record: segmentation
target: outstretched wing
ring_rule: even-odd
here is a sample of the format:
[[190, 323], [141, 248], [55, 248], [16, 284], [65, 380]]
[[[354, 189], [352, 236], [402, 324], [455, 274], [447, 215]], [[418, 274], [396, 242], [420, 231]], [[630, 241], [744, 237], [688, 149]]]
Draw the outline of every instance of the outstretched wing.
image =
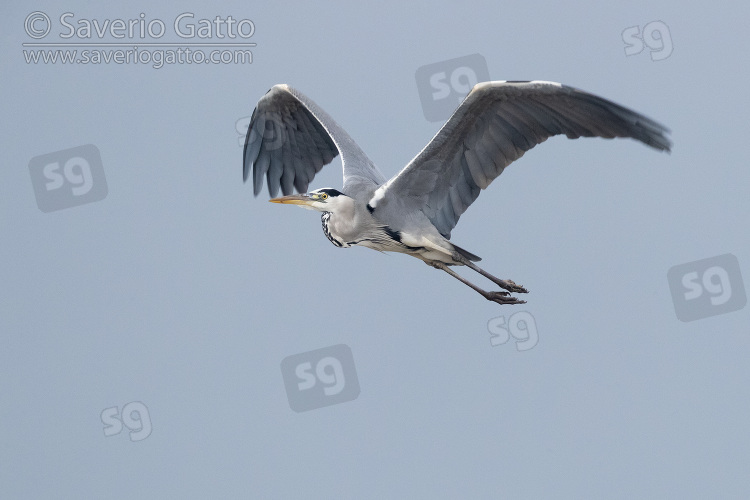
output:
[[668, 129], [653, 120], [612, 102], [583, 91], [557, 83], [540, 81], [520, 82], [497, 81], [477, 84], [446, 123], [422, 151], [397, 175], [376, 191], [371, 204], [397, 205], [407, 210], [421, 210], [447, 239], [461, 215], [486, 187], [510, 164], [530, 149], [552, 136], [563, 134], [572, 139], [580, 137], [629, 137], [640, 141], [656, 149], [670, 151], [671, 142], [666, 136]]
[[300, 193], [306, 192], [309, 184], [317, 173], [340, 153], [342, 157], [344, 182], [344, 187], [357, 183], [371, 183], [376, 186], [386, 182], [384, 177], [345, 131], [324, 111], [302, 93], [286, 84], [273, 86], [259, 101], [252, 116], [245, 142], [243, 158], [243, 180], [247, 181], [252, 166], [254, 194], [258, 195], [262, 188], [264, 175], [266, 177], [270, 196], [275, 197], [280, 187], [284, 195], [292, 194], [295, 188]]

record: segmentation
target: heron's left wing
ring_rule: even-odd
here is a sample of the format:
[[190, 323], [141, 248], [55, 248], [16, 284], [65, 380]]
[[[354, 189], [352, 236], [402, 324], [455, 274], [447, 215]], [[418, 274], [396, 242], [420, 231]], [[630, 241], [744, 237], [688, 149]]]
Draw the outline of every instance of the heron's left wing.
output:
[[655, 121], [610, 101], [580, 90], [553, 82], [510, 82], [498, 81], [477, 84], [433, 139], [402, 171], [375, 192], [370, 206], [397, 205], [402, 210], [421, 210], [447, 239], [461, 215], [490, 183], [510, 164], [530, 149], [554, 135], [565, 134], [568, 138], [589, 137], [629, 137], [640, 141], [656, 149], [669, 151], [671, 143], [666, 136], [668, 129]]
[[263, 176], [267, 179], [269, 194], [274, 198], [280, 187], [284, 195], [292, 194], [294, 189], [303, 194], [315, 175], [340, 153], [343, 165], [344, 186], [363, 183], [377, 186], [385, 182], [385, 178], [347, 133], [324, 111], [308, 97], [288, 85], [280, 84], [273, 87], [259, 101], [253, 113], [246, 137], [243, 158], [243, 181], [247, 180], [252, 166], [254, 193], [257, 197], [263, 186]]

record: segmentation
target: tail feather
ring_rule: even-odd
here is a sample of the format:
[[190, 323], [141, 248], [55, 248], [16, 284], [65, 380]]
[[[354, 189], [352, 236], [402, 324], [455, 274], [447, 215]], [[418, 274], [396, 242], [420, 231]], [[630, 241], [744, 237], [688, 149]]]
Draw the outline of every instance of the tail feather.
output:
[[473, 262], [478, 262], [482, 260], [480, 257], [458, 246], [451, 242], [451, 244], [457, 252], [463, 256], [464, 257]]

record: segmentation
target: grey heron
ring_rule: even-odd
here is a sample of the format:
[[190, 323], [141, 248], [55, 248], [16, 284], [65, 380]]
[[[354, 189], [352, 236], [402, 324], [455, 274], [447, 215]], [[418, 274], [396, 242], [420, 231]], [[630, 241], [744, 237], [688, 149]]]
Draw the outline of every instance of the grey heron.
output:
[[[580, 137], [632, 138], [658, 150], [670, 152], [671, 143], [666, 127], [640, 114], [603, 98], [559, 83], [540, 81], [495, 81], [476, 84], [434, 138], [397, 174], [388, 181], [349, 135], [318, 105], [299, 91], [285, 84], [274, 85], [259, 101], [253, 113], [246, 137], [243, 158], [243, 180], [247, 181], [252, 168], [254, 196], [260, 193], [265, 175], [271, 202], [294, 205], [321, 212], [324, 234], [336, 247], [345, 248], [357, 245], [380, 251], [405, 253], [449, 274], [491, 301], [503, 304], [525, 304], [510, 293], [529, 293], [522, 285], [493, 276], [476, 265], [480, 258], [450, 241], [451, 232], [462, 214], [504, 169], [530, 149], [552, 136], [563, 134], [572, 139]], [[308, 186], [318, 171], [340, 153], [343, 167], [343, 185], [342, 189], [324, 188], [307, 192]], [[493, 282], [505, 291], [486, 291], [458, 274], [448, 266], [466, 266]], [[280, 188], [284, 196], [276, 198]]]

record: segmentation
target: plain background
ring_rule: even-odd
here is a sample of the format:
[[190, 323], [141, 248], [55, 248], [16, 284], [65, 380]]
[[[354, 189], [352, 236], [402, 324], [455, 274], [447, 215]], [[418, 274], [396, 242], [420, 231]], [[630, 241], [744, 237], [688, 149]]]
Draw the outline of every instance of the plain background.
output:
[[[686, 5], [678, 1], [594, 2], [398, 2], [350, 3], [218, 2], [209, 8], [195, 2], [109, 6], [74, 0], [2, 7], [0, 130], [5, 158], [0, 194], [0, 284], [0, 498], [417, 498], [741, 498], [750, 494], [749, 366], [749, 308], [683, 324], [676, 318], [666, 272], [675, 265], [728, 253], [736, 255], [747, 279], [750, 273], [747, 62], [749, 8], [733, 1]], [[440, 127], [423, 116], [414, 74], [420, 66], [475, 53], [485, 56], [492, 79], [558, 81], [597, 93], [652, 117], [672, 128], [674, 152], [663, 155], [633, 141], [553, 138], [508, 168], [463, 216], [451, 239], [482, 257], [485, 269], [528, 287], [528, 305], [503, 307], [489, 302], [448, 276], [406, 256], [332, 247], [322, 233], [318, 214], [272, 204], [243, 183], [236, 120], [250, 115], [258, 99], [275, 83], [290, 83], [328, 110], [390, 178], [421, 149]], [[68, 10], [78, 19], [161, 18], [168, 25], [182, 12], [195, 12], [195, 19], [231, 16], [256, 23], [254, 62], [249, 65], [28, 65], [23, 60], [24, 18], [36, 9], [55, 19]], [[282, 358], [336, 344], [351, 346], [362, 392], [354, 401], [302, 413], [290, 410], [280, 370]], [[99, 147], [109, 190], [103, 201], [48, 213], [37, 208], [27, 166], [32, 157], [85, 144]], [[100, 412], [134, 401], [146, 404], [154, 431], [147, 439], [131, 443], [126, 432], [105, 438]], [[658, 20], [668, 24], [674, 48], [670, 58], [653, 62], [647, 51], [627, 58], [622, 30]], [[526, 310], [534, 316], [540, 342], [528, 351], [490, 343], [489, 320]], [[310, 186], [342, 186], [338, 158]]]

